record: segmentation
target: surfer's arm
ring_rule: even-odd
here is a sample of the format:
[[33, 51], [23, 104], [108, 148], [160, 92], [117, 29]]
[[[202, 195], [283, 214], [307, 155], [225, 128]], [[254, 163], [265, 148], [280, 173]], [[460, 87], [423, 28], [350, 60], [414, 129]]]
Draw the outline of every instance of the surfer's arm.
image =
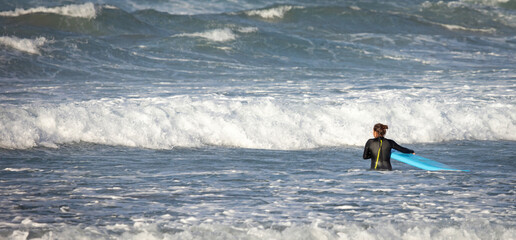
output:
[[395, 142], [396, 141], [391, 140], [391, 146], [395, 149], [403, 153], [413, 153], [415, 152], [411, 149], [406, 148], [399, 145]]
[[371, 152], [369, 146], [371, 142], [371, 140], [368, 140], [365, 146], [363, 155], [363, 159], [370, 159], [371, 157]]

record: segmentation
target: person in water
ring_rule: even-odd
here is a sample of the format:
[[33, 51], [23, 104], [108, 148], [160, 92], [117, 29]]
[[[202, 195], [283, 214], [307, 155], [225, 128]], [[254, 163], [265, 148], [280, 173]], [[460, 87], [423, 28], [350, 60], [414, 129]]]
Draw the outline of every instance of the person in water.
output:
[[414, 151], [410, 149], [402, 147], [392, 140], [384, 137], [389, 126], [379, 123], [374, 125], [373, 132], [374, 138], [368, 140], [365, 146], [363, 156], [364, 159], [371, 159], [371, 169], [376, 170], [393, 170], [390, 162], [391, 151], [393, 148], [401, 152], [406, 153], [410, 153], [414, 154]]

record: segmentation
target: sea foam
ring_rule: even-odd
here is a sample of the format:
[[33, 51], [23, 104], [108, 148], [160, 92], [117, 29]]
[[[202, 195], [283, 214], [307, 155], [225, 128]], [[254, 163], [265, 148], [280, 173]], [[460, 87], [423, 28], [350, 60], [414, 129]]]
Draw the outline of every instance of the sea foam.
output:
[[32, 54], [40, 54], [40, 52], [39, 48], [44, 45], [47, 41], [48, 40], [44, 37], [40, 37], [33, 39], [21, 39], [17, 37], [2, 36], [1, 38], [0, 36], [0, 45], [4, 45], [18, 50], [24, 52]]
[[89, 2], [90, 3], [78, 4], [74, 4], [63, 6], [50, 8], [46, 7], [39, 7], [27, 9], [16, 9], [12, 11], [8, 11], [0, 12], [0, 16], [9, 17], [16, 17], [24, 15], [32, 14], [37, 13], [49, 13], [72, 17], [85, 18], [91, 19], [96, 17], [97, 12], [93, 3]]
[[193, 99], [189, 97], [176, 97], [172, 98], [151, 98], [130, 100], [122, 99], [100, 100], [52, 105], [33, 105], [21, 107], [9, 106], [0, 106], [0, 148], [23, 149], [37, 146], [56, 147], [60, 144], [83, 142], [100, 144], [163, 149], [178, 147], [222, 146], [244, 148], [271, 149], [305, 149], [348, 145], [361, 146], [371, 135], [371, 128], [377, 121], [390, 125], [388, 136], [402, 143], [426, 143], [459, 140], [516, 140], [516, 107], [510, 104], [496, 103], [488, 103], [469, 105], [458, 102], [420, 101], [413, 100], [402, 102], [389, 106], [372, 102], [344, 102], [337, 104], [321, 102], [291, 102], [283, 100], [257, 99], [235, 100], [209, 99]]
[[183, 37], [199, 37], [207, 39], [211, 41], [219, 42], [223, 42], [230, 41], [237, 39], [238, 35], [234, 31], [241, 33], [250, 33], [258, 31], [258, 28], [254, 27], [242, 27], [235, 30], [233, 30], [229, 28], [224, 28], [208, 30], [203, 32], [190, 33], [186, 33], [174, 35], [174, 36]]
[[218, 42], [223, 42], [228, 41], [235, 40], [237, 37], [231, 29], [227, 28], [222, 28], [224, 29], [216, 29], [210, 30], [203, 32], [191, 33], [187, 33], [175, 35], [175, 36], [194, 37], [199, 37]]
[[257, 16], [266, 19], [268, 19], [283, 18], [286, 13], [293, 9], [299, 8], [303, 8], [301, 7], [287, 6], [280, 6], [276, 7], [267, 9], [254, 10], [246, 11], [245, 13], [249, 16]]
[[[31, 228], [31, 232], [43, 232], [41, 239], [51, 239], [55, 238], [62, 239], [78, 238], [83, 239], [147, 239], [151, 240], [158, 239], [279, 239], [347, 239], [351, 240], [356, 239], [418, 239], [422, 240], [439, 239], [514, 239], [516, 235], [516, 230], [512, 228], [507, 228], [493, 224], [469, 222], [454, 226], [442, 226], [432, 223], [423, 223], [419, 226], [409, 223], [402, 224], [394, 223], [388, 223], [368, 225], [349, 222], [337, 224], [326, 224], [322, 222], [309, 224], [288, 224], [277, 229], [265, 227], [252, 223], [247, 226], [232, 226], [227, 224], [207, 223], [202, 223], [198, 225], [191, 225], [183, 224], [180, 231], [162, 231], [161, 227], [153, 223], [142, 223], [138, 222], [133, 225], [121, 224], [104, 227], [89, 227], [83, 228], [76, 226], [68, 226], [58, 227], [48, 231]], [[29, 234], [27, 229], [13, 231], [7, 239], [25, 239]], [[23, 226], [30, 227], [33, 222], [29, 220]], [[170, 227], [168, 223], [165, 228]]]

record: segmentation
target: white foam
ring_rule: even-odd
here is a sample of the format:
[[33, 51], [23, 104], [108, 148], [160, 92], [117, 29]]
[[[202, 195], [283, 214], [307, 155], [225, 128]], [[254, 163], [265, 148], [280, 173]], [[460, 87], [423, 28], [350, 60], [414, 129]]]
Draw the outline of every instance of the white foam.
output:
[[33, 39], [21, 39], [17, 37], [2, 36], [1, 38], [0, 36], [0, 45], [4, 45], [18, 50], [24, 52], [32, 54], [37, 54], [39, 56], [40, 52], [39, 48], [44, 45], [47, 41], [48, 40], [44, 37], [40, 37]]
[[377, 122], [382, 122], [391, 126], [387, 136], [401, 143], [422, 143], [459, 140], [516, 140], [516, 106], [510, 103], [472, 102], [451, 99], [437, 100], [418, 100], [399, 98], [385, 99], [386, 103], [379, 104], [375, 101], [343, 101], [337, 105], [331, 102], [319, 101], [294, 102], [264, 98], [231, 99], [176, 97], [172, 98], [120, 99], [109, 99], [56, 105], [0, 106], [0, 147], [18, 149], [78, 142], [88, 142], [101, 144], [162, 149], [177, 147], [224, 146], [246, 148], [271, 149], [305, 149], [321, 147], [350, 145], [361, 146], [371, 136], [371, 127]]
[[138, 10], [153, 9], [175, 15], [177, 14], [182, 15], [214, 14], [238, 11], [245, 9], [250, 9], [262, 6], [262, 3], [254, 1], [247, 1], [245, 2], [236, 0], [224, 1], [210, 1], [200, 0], [178, 1], [139, 1], [130, 0], [124, 1], [134, 10]]
[[509, 2], [511, 0], [460, 0], [460, 2], [473, 3], [482, 4], [490, 6], [497, 6], [498, 4], [505, 3]]
[[478, 32], [485, 33], [490, 33], [492, 34], [496, 32], [496, 29], [494, 28], [479, 29], [475, 28], [469, 28], [457, 25], [449, 24], [433, 23], [448, 29], [448, 30], [457, 31], [457, 30], [462, 31]]
[[258, 32], [258, 28], [254, 27], [242, 27], [237, 30], [238, 31], [242, 33], [249, 33]]
[[452, 7], [450, 8], [457, 7], [462, 7], [467, 6], [472, 4], [476, 4], [490, 6], [497, 6], [500, 4], [509, 2], [511, 0], [460, 0], [458, 1], [451, 1], [449, 2], [441, 1], [433, 3], [429, 1], [426, 1], [422, 3], [423, 8], [424, 7], [430, 7], [434, 5]]
[[10, 235], [8, 239], [18, 240], [19, 239], [21, 240], [28, 239], [29, 232], [27, 231], [22, 231], [17, 230], [13, 231], [11, 235]]
[[[485, 223], [469, 222], [454, 226], [449, 225], [444, 227], [439, 224], [427, 223], [389, 223], [385, 222], [372, 224], [365, 224], [349, 222], [341, 223], [327, 223], [321, 221], [310, 224], [293, 224], [288, 222], [280, 225], [282, 230], [274, 229], [249, 221], [247, 226], [234, 226], [226, 224], [209, 223], [193, 224], [183, 223], [173, 227], [182, 230], [162, 232], [156, 223], [137, 222], [132, 226], [117, 224], [113, 226], [102, 227], [66, 226], [55, 227], [50, 231], [42, 232], [40, 239], [146, 239], [150, 240], [159, 239], [250, 239], [325, 239], [329, 240], [338, 239], [400, 239], [405, 240], [454, 239], [458, 240], [469, 239], [483, 239], [487, 238], [498, 239], [516, 239], [516, 229]], [[14, 231], [8, 235], [8, 239], [25, 239], [29, 234], [28, 230], [23, 229]], [[30, 232], [38, 232], [38, 229], [31, 229]]]
[[40, 13], [49, 13], [67, 16], [74, 17], [82, 18], [86, 18], [90, 19], [95, 18], [97, 13], [94, 4], [90, 2], [82, 4], [74, 4], [63, 6], [50, 8], [46, 7], [39, 7], [27, 9], [20, 9], [18, 8], [12, 11], [8, 11], [0, 12], [0, 16], [9, 17], [16, 17], [29, 14]]
[[39, 171], [34, 169], [28, 168], [5, 168], [4, 171], [16, 172], [31, 171]]
[[195, 37], [199, 37], [218, 42], [223, 42], [228, 41], [235, 40], [237, 37], [233, 31], [231, 29], [227, 28], [222, 28], [224, 29], [216, 29], [210, 30], [203, 32], [191, 33], [187, 33], [175, 35], [176, 36]]
[[257, 16], [266, 19], [270, 19], [283, 18], [286, 13], [293, 9], [298, 9], [303, 7], [285, 6], [279, 6], [272, 8], [268, 9], [254, 10], [246, 11], [245, 13], [249, 16]]
[[[516, 27], [516, 19], [513, 14], [508, 14], [506, 10], [497, 8], [501, 4], [506, 3], [510, 0], [462, 0], [458, 1], [452, 1], [448, 2], [444, 1], [432, 2], [427, 1], [421, 4], [423, 8], [431, 8], [435, 6], [441, 7], [452, 8], [450, 9], [457, 8], [461, 9], [465, 8], [469, 8], [473, 9], [479, 13], [483, 17], [487, 17], [497, 22], [503, 23], [505, 25], [513, 27]], [[453, 31], [464, 31], [485, 33], [492, 34], [496, 33], [498, 29], [491, 27], [477, 28], [473, 28], [456, 24], [447, 24], [430, 21], [428, 23], [440, 26]]]
[[21, 221], [21, 225], [23, 225], [27, 227], [44, 227], [48, 226], [47, 224], [43, 223], [38, 223], [33, 221], [29, 218], [25, 218], [25, 219]]

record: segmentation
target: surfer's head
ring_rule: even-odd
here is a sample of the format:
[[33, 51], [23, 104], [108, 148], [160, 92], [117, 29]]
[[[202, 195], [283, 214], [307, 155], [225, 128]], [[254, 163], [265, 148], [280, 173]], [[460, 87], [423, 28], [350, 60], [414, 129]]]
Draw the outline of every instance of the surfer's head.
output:
[[388, 126], [380, 123], [378, 123], [374, 125], [373, 131], [374, 137], [384, 137], [388, 128]]

